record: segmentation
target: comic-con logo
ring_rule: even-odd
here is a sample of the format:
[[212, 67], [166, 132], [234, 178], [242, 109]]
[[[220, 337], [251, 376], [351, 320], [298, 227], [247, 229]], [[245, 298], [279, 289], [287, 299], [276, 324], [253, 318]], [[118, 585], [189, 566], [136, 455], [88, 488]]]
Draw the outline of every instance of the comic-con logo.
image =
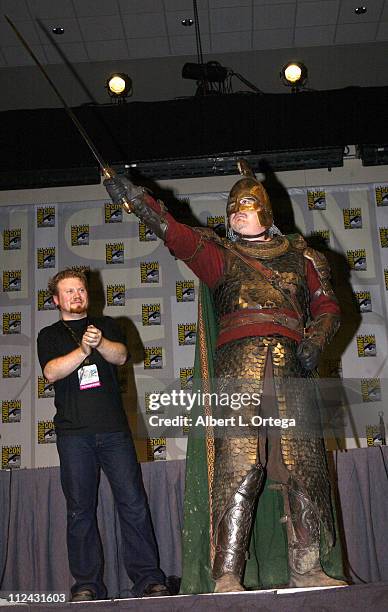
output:
[[13, 469], [20, 468], [21, 464], [21, 445], [16, 445], [12, 446], [2, 446], [2, 469]]
[[361, 380], [361, 390], [362, 398], [363, 402], [368, 402], [381, 401], [381, 383], [379, 378], [365, 378]]
[[57, 308], [54, 302], [52, 294], [47, 290], [38, 290], [38, 301], [37, 308], [38, 306], [38, 311], [50, 310], [54, 310]]
[[368, 357], [377, 355], [376, 343], [375, 334], [371, 334], [367, 335], [357, 335], [357, 349], [359, 357]]
[[148, 461], [166, 460], [166, 437], [160, 437], [158, 438], [147, 438], [147, 457]]
[[379, 230], [380, 240], [381, 248], [388, 248], [388, 228], [384, 227], [380, 227]]
[[74, 266], [70, 266], [70, 268], [72, 271], [81, 272], [85, 274], [87, 277], [90, 272], [90, 266], [88, 265], [72, 265]]
[[105, 205], [105, 213], [104, 215], [105, 223], [121, 223], [123, 218], [122, 205], [108, 202]]
[[142, 322], [143, 326], [157, 325], [161, 325], [161, 306], [159, 302], [155, 304], [142, 304]]
[[367, 425], [366, 428], [366, 434], [367, 446], [379, 446], [383, 445], [383, 433], [379, 425]]
[[152, 262], [140, 262], [140, 273], [141, 283], [159, 283], [159, 261], [154, 261]]
[[119, 242], [117, 243], [106, 243], [106, 264], [124, 264], [124, 242]]
[[21, 400], [2, 400], [2, 423], [12, 423], [21, 421], [21, 417], [22, 407]]
[[342, 378], [342, 363], [340, 359], [322, 359], [319, 365], [319, 374], [321, 378]]
[[3, 272], [3, 292], [21, 291], [21, 270], [7, 270]]
[[375, 187], [375, 195], [376, 205], [379, 206], [388, 206], [388, 185], [381, 185]]
[[225, 233], [225, 216], [221, 215], [217, 215], [219, 216], [208, 216], [207, 219], [207, 227], [208, 227], [214, 230], [215, 232], [220, 233]]
[[84, 225], [71, 225], [71, 245], [76, 246], [89, 245], [89, 225], [82, 224]]
[[180, 381], [181, 389], [190, 389], [192, 388], [193, 380], [193, 376], [194, 368], [192, 367], [182, 367], [184, 368], [180, 368]]
[[192, 280], [188, 280], [184, 281], [176, 281], [176, 298], [177, 302], [191, 302], [195, 300], [195, 296], [194, 281]]
[[2, 359], [2, 374], [3, 378], [17, 378], [21, 376], [21, 355], [4, 355]]
[[55, 395], [54, 384], [49, 382], [48, 380], [41, 376], [39, 376], [38, 379], [37, 389], [38, 391], [38, 398], [41, 399], [47, 398], [51, 398], [55, 397]]
[[139, 221], [139, 241], [143, 242], [152, 241], [156, 241], [157, 237], [155, 233], [143, 223]]
[[161, 345], [156, 347], [145, 347], [144, 352], [144, 369], [163, 369], [163, 353]]
[[56, 434], [54, 425], [53, 421], [49, 420], [50, 421], [38, 421], [37, 440], [39, 444], [56, 443]]
[[9, 313], [3, 313], [2, 322], [2, 330], [4, 335], [13, 334], [21, 334], [21, 312], [11, 312]]
[[48, 247], [44, 248], [37, 248], [37, 265], [38, 269], [42, 269], [53, 268], [55, 267], [55, 247]]
[[21, 228], [10, 230], [3, 230], [3, 250], [17, 250], [21, 249]]
[[362, 271], [367, 270], [366, 249], [358, 249], [356, 250], [347, 250], [347, 258], [349, 265], [350, 269], [358, 271]]
[[330, 231], [325, 229], [326, 230], [313, 230], [310, 234], [311, 237], [315, 237], [319, 238], [328, 245], [330, 242]]
[[46, 207], [39, 207], [37, 210], [37, 228], [48, 227], [55, 227], [55, 208], [51, 206]]
[[107, 285], [106, 290], [107, 302], [107, 306], [125, 306], [125, 284], [116, 284], [114, 285]]
[[354, 293], [359, 305], [359, 309], [361, 313], [372, 312], [372, 306], [371, 295], [370, 291], [359, 291]]
[[196, 323], [183, 323], [178, 325], [178, 344], [181, 346], [195, 345], [196, 341]]
[[326, 210], [326, 194], [325, 190], [318, 190], [314, 191], [309, 189], [307, 192], [307, 202], [309, 210]]
[[343, 213], [344, 229], [357, 229], [362, 228], [362, 219], [361, 208], [349, 208], [343, 209]]

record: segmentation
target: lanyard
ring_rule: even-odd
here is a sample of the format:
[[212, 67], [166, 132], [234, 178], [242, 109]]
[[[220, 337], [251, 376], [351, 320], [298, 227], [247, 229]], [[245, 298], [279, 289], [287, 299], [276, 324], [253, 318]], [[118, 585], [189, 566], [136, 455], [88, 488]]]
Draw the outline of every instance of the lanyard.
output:
[[[71, 327], [62, 319], [62, 323], [67, 330], [70, 334], [73, 340], [76, 342], [77, 346], [81, 346], [81, 341], [80, 339]], [[83, 364], [87, 365], [90, 363], [89, 356], [86, 356], [83, 362]], [[86, 320], [86, 328], [88, 327], [89, 323], [88, 317]]]

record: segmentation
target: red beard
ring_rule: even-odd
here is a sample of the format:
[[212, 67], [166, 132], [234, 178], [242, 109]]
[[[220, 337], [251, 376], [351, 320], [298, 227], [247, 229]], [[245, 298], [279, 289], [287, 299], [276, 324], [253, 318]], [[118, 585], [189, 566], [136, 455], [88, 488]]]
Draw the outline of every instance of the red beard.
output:
[[76, 304], [72, 304], [70, 307], [70, 312], [79, 314], [85, 312], [87, 307], [86, 306], [85, 304], [78, 303]]

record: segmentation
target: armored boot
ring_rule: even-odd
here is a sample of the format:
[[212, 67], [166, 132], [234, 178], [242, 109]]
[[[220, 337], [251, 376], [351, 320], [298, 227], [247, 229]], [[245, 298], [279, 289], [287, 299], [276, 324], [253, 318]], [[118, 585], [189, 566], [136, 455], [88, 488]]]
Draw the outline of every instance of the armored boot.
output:
[[288, 542], [288, 553], [290, 576], [289, 587], [313, 587], [346, 586], [346, 582], [332, 578], [323, 571], [320, 561], [320, 522], [318, 513], [310, 499], [300, 490], [285, 486], [283, 487], [287, 520]]
[[243, 591], [244, 588], [241, 583], [248, 551], [250, 535], [253, 517], [264, 474], [262, 464], [257, 464], [252, 467], [231, 498], [217, 525], [215, 553], [213, 564], [213, 577], [216, 581], [215, 592]]

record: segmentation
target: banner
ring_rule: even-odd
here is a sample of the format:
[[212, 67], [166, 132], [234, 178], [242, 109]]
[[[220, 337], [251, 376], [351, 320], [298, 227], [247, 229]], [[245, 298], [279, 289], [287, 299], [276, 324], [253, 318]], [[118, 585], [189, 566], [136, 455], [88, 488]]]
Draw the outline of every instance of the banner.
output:
[[[90, 270], [92, 277], [90, 296], [93, 313], [107, 315], [116, 319], [126, 334], [132, 359], [119, 373], [124, 404], [142, 460], [164, 460], [184, 458], [187, 438], [186, 425], [177, 438], [158, 437], [146, 426], [150, 395], [172, 389], [189, 391], [192, 382], [197, 323], [198, 280], [185, 264], [175, 259], [164, 246], [160, 239], [133, 215], [123, 214], [122, 209], [108, 201], [51, 204], [0, 208], [0, 244], [1, 424], [2, 469], [58, 465], [53, 422], [55, 412], [53, 385], [44, 379], [36, 356], [36, 338], [40, 329], [57, 321], [58, 312], [47, 288], [48, 279], [65, 267]], [[320, 374], [325, 378], [343, 380], [345, 401], [349, 417], [344, 429], [344, 438], [359, 440], [365, 446], [380, 438], [372, 433], [379, 424], [379, 414], [387, 403], [387, 387], [388, 209], [388, 184], [351, 185], [289, 189], [289, 209], [297, 229], [310, 243], [327, 254], [333, 273], [333, 281], [343, 312], [343, 325], [338, 335], [322, 356]], [[203, 226], [222, 232], [225, 227], [226, 192], [182, 195]], [[275, 200], [273, 204], [275, 223], [282, 229], [282, 215], [278, 219]]]

